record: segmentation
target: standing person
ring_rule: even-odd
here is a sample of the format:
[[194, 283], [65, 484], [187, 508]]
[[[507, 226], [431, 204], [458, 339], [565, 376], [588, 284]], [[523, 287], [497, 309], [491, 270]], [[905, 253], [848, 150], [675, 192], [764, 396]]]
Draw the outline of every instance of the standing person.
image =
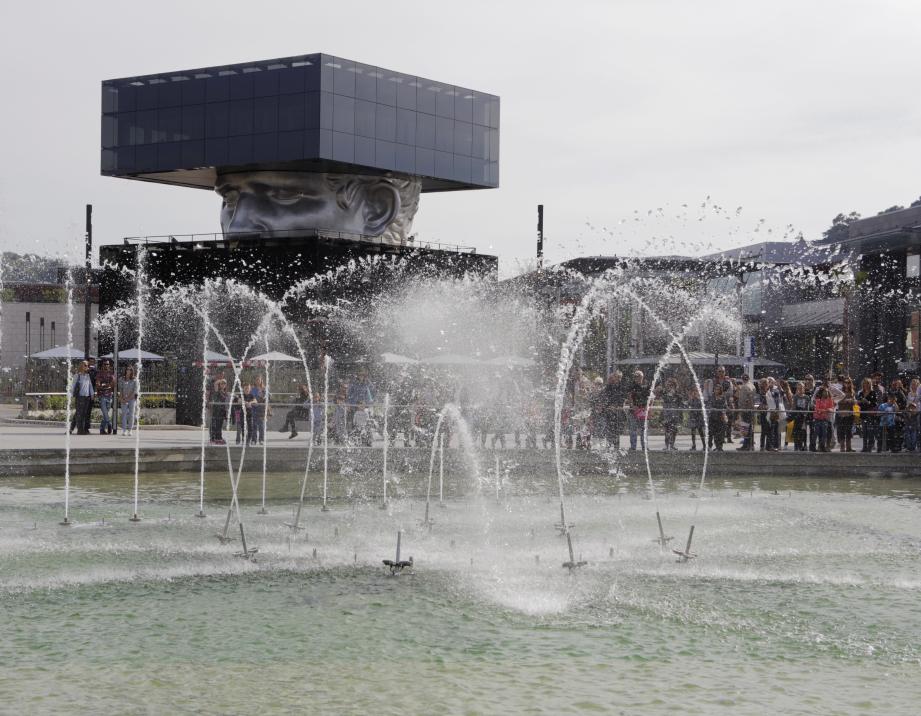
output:
[[876, 399], [877, 394], [870, 378], [864, 378], [860, 390], [855, 397], [860, 411], [861, 431], [863, 442], [861, 452], [872, 452], [880, 440], [879, 422], [877, 412], [878, 403]]
[[[241, 408], [243, 412], [244, 422], [244, 430], [245, 444], [248, 446], [254, 443], [254, 425], [252, 409], [253, 405], [252, 388], [252, 384], [247, 382], [242, 385], [242, 393]], [[214, 384], [216, 390], [217, 380]]]
[[731, 422], [731, 413], [735, 406], [734, 399], [734, 387], [732, 382], [727, 376], [725, 366], [717, 366], [715, 373], [714, 386], [718, 385], [722, 388], [723, 394], [728, 406], [727, 415], [727, 429], [725, 430], [724, 443], [732, 443], [731, 434], [732, 430], [728, 428], [728, 423]]
[[816, 431], [816, 439], [817, 451], [822, 452], [829, 452], [829, 441], [828, 434], [830, 426], [829, 417], [834, 409], [835, 404], [827, 388], [823, 386], [818, 391], [817, 396], [814, 401], [813, 421], [813, 425]]
[[746, 373], [742, 378], [742, 382], [738, 391], [738, 396], [737, 407], [739, 411], [739, 418], [744, 432], [742, 444], [737, 450], [746, 451], [753, 451], [754, 416], [756, 389]]
[[73, 383], [72, 394], [76, 401], [75, 415], [70, 428], [72, 433], [75, 426], [79, 435], [88, 435], [90, 428], [90, 419], [95, 391], [89, 371], [89, 365], [88, 361], [82, 361], [78, 366], [76, 375]]
[[918, 449], [919, 419], [918, 405], [915, 401], [908, 405], [906, 413], [904, 432], [904, 443], [906, 451], [913, 452]]
[[792, 433], [794, 426], [794, 418], [791, 411], [793, 410], [793, 392], [788, 381], [782, 379], [778, 381], [784, 408], [784, 418], [780, 425], [780, 430], [783, 435], [783, 449], [786, 450], [792, 438]]
[[224, 424], [227, 418], [228, 402], [227, 383], [225, 379], [220, 379], [215, 382], [211, 398], [211, 414], [210, 441], [212, 445], [224, 445], [225, 443], [222, 434]]
[[817, 438], [814, 422], [814, 401], [816, 397], [817, 390], [814, 377], [808, 373], [804, 378], [804, 390], [810, 401], [809, 410], [806, 415], [805, 426], [808, 432], [809, 451], [816, 452]]
[[252, 444], [263, 445], [265, 438], [265, 422], [268, 398], [266, 390], [263, 375], [257, 375], [252, 386], [250, 395], [251, 415], [253, 430]]
[[363, 366], [358, 368], [356, 380], [349, 382], [347, 394], [348, 422], [347, 428], [350, 430], [353, 426], [352, 421], [352, 415], [359, 405], [372, 406], [374, 399], [374, 387], [369, 378], [368, 369]]
[[850, 383], [846, 383], [844, 387], [844, 397], [838, 401], [836, 415], [837, 413], [836, 423], [838, 442], [840, 452], [854, 452], [851, 445], [854, 422], [854, 408], [857, 403], [853, 392], [853, 388]]
[[783, 396], [779, 386], [773, 378], [769, 378], [766, 396], [767, 406], [767, 414], [768, 436], [766, 449], [769, 451], [780, 451], [780, 432], [782, 425], [785, 430], [786, 422], [786, 413]]
[[795, 392], [792, 403], [793, 417], [793, 425], [794, 451], [806, 451], [806, 416], [810, 407], [810, 397], [806, 395], [804, 383], [802, 381], [797, 383]]
[[760, 450], [763, 451], [770, 449], [770, 436], [771, 430], [770, 425], [768, 404], [769, 382], [768, 378], [762, 378], [758, 384], [758, 391], [757, 395], [759, 424], [761, 429], [760, 440]]
[[127, 366], [125, 376], [121, 382], [120, 392], [121, 414], [121, 436], [131, 436], [134, 425], [137, 396], [137, 381], [135, 375], [135, 370], [133, 366]]
[[895, 417], [898, 407], [894, 396], [888, 396], [885, 402], [879, 405], [878, 409], [880, 416], [880, 426], [881, 440], [878, 452], [882, 452], [886, 450], [891, 450], [894, 441], [896, 420]]
[[626, 398], [626, 392], [623, 384], [621, 371], [616, 370], [608, 376], [607, 382], [601, 394], [601, 401], [606, 430], [606, 438], [608, 447], [620, 448], [620, 440], [623, 430], [625, 418], [624, 405]]
[[645, 449], [645, 442], [644, 429], [647, 419], [646, 408], [649, 395], [649, 388], [646, 384], [644, 375], [642, 371], [636, 370], [633, 375], [633, 381], [628, 394], [628, 398], [630, 409], [628, 416], [628, 421], [630, 441], [630, 450], [635, 452], [637, 444], [637, 437], [639, 437], [641, 449]]
[[112, 420], [112, 404], [116, 386], [116, 381], [114, 373], [112, 371], [112, 365], [110, 361], [104, 361], [97, 375], [96, 382], [96, 393], [98, 398], [101, 415], [100, 434], [111, 434], [113, 429]]
[[713, 440], [713, 449], [720, 452], [723, 452], [724, 435], [728, 421], [727, 413], [729, 404], [720, 385], [716, 384], [713, 388], [713, 396], [710, 403], [709, 410], [709, 433]]
[[[283, 433], [290, 429], [289, 439], [297, 438], [296, 420], [309, 420], [311, 401], [307, 385], [300, 384], [298, 390], [298, 398], [299, 404], [294, 406], [286, 415], [284, 424], [279, 431]], [[387, 435], [383, 437], [387, 440]]]
[[682, 415], [683, 402], [681, 398], [675, 378], [669, 378], [666, 382], [661, 395], [662, 405], [662, 418], [665, 440], [664, 451], [672, 451], [676, 449], [675, 443]]
[[690, 451], [696, 451], [696, 436], [699, 435], [701, 443], [701, 449], [706, 450], [707, 445], [704, 432], [704, 424], [705, 418], [701, 411], [701, 399], [697, 388], [692, 386], [688, 392], [688, 424], [691, 436], [692, 445]]
[[897, 379], [891, 382], [889, 394], [896, 404], [895, 423], [891, 441], [889, 447], [892, 452], [900, 452], [902, 448], [904, 431], [904, 419], [906, 414], [908, 402], [906, 393], [903, 387], [901, 380]]

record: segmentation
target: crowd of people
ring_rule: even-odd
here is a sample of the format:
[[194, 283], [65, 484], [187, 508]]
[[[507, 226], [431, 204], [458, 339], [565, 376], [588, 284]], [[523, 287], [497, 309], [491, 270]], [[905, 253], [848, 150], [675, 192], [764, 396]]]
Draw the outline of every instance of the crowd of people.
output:
[[[577, 367], [568, 376], [559, 424], [561, 443], [567, 449], [620, 448], [622, 437], [628, 436], [628, 450], [644, 449], [649, 432], [664, 435], [664, 450], [673, 452], [682, 433], [691, 439], [688, 449], [721, 451], [738, 440], [737, 450], [840, 452], [896, 452], [921, 450], [921, 381], [913, 377], [907, 386], [898, 378], [886, 385], [879, 371], [857, 382], [845, 374], [821, 381], [807, 374], [801, 380], [728, 376], [721, 366], [697, 388], [687, 373], [670, 375], [651, 387], [642, 370], [634, 370], [628, 379], [617, 369], [603, 379]], [[371, 445], [378, 437], [394, 444], [401, 437], [404, 446], [431, 446], [437, 431], [449, 447], [461, 416], [469, 439], [482, 446], [548, 448], [555, 443], [554, 391], [548, 386], [534, 386], [525, 373], [511, 370], [464, 380], [456, 377], [402, 373], [388, 378], [380, 391], [371, 380], [367, 366], [357, 366], [341, 377], [331, 358], [322, 385], [298, 385], [297, 395], [270, 402], [263, 375], [257, 372], [235, 392], [220, 371], [209, 378], [207, 398], [211, 444], [224, 445], [223, 430], [234, 427], [236, 444], [262, 445], [273, 405], [286, 411], [280, 431], [295, 439], [301, 422], [318, 444], [326, 437], [332, 445]], [[89, 435], [92, 410], [97, 405], [101, 415], [99, 434], [117, 433], [116, 392], [122, 436], [130, 436], [136, 427], [137, 382], [133, 365], [117, 377], [111, 360], [103, 360], [97, 370], [93, 359], [80, 362], [72, 379], [73, 412], [69, 431]], [[455, 405], [456, 415], [442, 416], [445, 404]], [[387, 420], [383, 420], [384, 394], [389, 394]]]
[[117, 419], [115, 402], [116, 390], [118, 393], [118, 409], [121, 414], [121, 436], [131, 436], [135, 426], [135, 419], [138, 388], [134, 366], [128, 366], [120, 378], [115, 374], [112, 360], [103, 360], [98, 370], [94, 359], [90, 358], [79, 363], [73, 376], [71, 394], [75, 408], [70, 420], [69, 430], [72, 434], [76, 430], [78, 435], [90, 435], [92, 413], [94, 405], [98, 405], [101, 415], [99, 433], [104, 435], [117, 434]]
[[690, 450], [696, 450], [698, 437], [702, 448], [721, 451], [736, 438], [740, 440], [737, 450], [828, 452], [834, 449], [844, 452], [855, 452], [855, 437], [859, 437], [861, 452], [896, 452], [921, 450], [919, 435], [921, 427], [921, 382], [913, 377], [907, 387], [897, 378], [887, 388], [879, 371], [861, 380], [859, 388], [851, 377], [842, 374], [822, 382], [807, 374], [800, 380], [765, 378], [753, 381], [747, 375], [730, 379], [723, 368], [718, 366], [713, 377], [703, 381], [700, 393], [690, 381], [671, 377], [651, 389], [642, 371], [634, 371], [628, 383], [619, 370], [610, 374], [605, 385], [587, 379], [581, 370], [572, 371], [567, 398], [569, 409], [562, 422], [567, 447], [591, 447], [591, 439], [602, 439], [608, 445], [619, 449], [622, 434], [629, 434], [630, 450], [643, 448], [650, 421], [656, 419], [664, 434], [664, 451], [676, 450], [677, 434], [685, 429], [691, 437]]

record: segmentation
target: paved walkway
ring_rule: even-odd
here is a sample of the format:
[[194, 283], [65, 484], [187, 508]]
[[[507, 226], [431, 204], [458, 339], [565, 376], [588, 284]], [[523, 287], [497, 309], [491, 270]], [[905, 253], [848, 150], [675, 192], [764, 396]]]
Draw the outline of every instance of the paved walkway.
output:
[[[1, 419], [14, 417], [14, 410], [3, 410], [0, 405], [0, 449], [63, 449], [65, 444], [64, 428], [60, 425], [43, 425], [34, 423], [17, 425]], [[140, 443], [142, 448], [191, 448], [201, 446], [201, 433], [200, 429], [183, 426], [146, 427], [140, 430]], [[71, 435], [71, 450], [90, 449], [133, 448], [135, 438], [118, 435], [100, 435], [96, 432], [85, 436]], [[268, 444], [272, 447], [305, 447], [309, 433], [300, 433], [295, 440], [288, 440], [288, 434], [269, 430], [266, 436]], [[663, 435], [650, 435], [649, 440], [650, 448], [655, 451], [661, 451], [665, 445]], [[679, 451], [688, 451], [691, 446], [690, 435], [679, 435], [676, 443]], [[505, 440], [509, 450], [515, 451], [513, 437], [509, 434]], [[732, 444], [725, 445], [725, 450], [732, 453], [741, 443], [737, 440]], [[224, 433], [233, 448], [235, 432], [229, 431]], [[853, 442], [854, 450], [860, 450], [863, 441], [856, 437]], [[629, 448], [629, 438], [623, 435], [620, 447]], [[456, 447], [457, 437], [452, 437], [452, 445]], [[382, 441], [376, 440], [375, 446], [382, 447]], [[486, 447], [492, 447], [491, 436]], [[785, 452], [793, 452], [791, 444]], [[402, 447], [402, 439], [396, 442]]]

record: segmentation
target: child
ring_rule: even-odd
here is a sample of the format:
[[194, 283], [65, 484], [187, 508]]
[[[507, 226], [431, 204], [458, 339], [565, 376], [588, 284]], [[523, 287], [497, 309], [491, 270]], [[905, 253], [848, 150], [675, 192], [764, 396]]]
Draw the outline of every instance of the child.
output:
[[890, 395], [888, 399], [877, 408], [880, 414], [880, 444], [877, 452], [882, 452], [891, 448], [894, 444], [896, 420], [895, 422], [895, 415], [898, 408], [894, 394]]

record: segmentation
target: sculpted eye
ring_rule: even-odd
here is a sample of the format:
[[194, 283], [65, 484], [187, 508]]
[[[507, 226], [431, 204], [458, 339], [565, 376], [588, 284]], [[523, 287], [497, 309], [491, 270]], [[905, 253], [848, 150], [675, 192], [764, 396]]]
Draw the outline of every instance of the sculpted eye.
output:
[[281, 188], [272, 188], [268, 193], [272, 200], [281, 203], [295, 203], [304, 197], [303, 193], [297, 190]]

